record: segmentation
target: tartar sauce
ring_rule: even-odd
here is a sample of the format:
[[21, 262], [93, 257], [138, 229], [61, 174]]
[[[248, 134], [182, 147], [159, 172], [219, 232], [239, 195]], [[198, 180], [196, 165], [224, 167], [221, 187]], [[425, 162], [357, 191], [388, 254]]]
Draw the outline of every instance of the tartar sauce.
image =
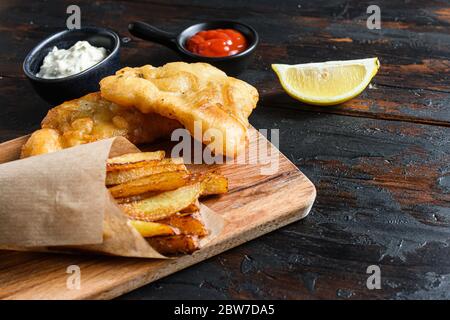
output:
[[79, 41], [68, 49], [59, 49], [55, 46], [52, 51], [47, 54], [39, 71], [36, 75], [38, 77], [50, 79], [62, 78], [79, 73], [85, 70], [106, 58], [107, 54], [107, 50], [102, 47], [95, 47], [86, 41]]

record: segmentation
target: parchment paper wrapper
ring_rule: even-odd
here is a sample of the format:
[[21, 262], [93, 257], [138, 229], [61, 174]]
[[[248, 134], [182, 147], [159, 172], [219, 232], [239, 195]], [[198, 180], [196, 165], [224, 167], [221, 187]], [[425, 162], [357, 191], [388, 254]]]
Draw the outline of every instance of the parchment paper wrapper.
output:
[[[71, 252], [86, 251], [120, 256], [154, 258], [166, 258], [151, 247], [148, 243], [130, 224], [105, 187], [106, 169], [106, 162], [108, 158], [140, 150], [124, 138], [119, 137], [86, 144], [56, 152], [5, 163], [0, 165], [0, 249], [15, 250]], [[202, 204], [200, 211], [204, 222], [211, 234], [200, 242], [203, 247], [219, 233], [223, 226], [223, 218]]]

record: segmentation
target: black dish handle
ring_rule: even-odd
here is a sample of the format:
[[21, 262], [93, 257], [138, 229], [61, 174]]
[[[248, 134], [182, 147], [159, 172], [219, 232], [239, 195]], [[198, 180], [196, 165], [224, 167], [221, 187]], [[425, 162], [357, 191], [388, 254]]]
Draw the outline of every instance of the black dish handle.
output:
[[177, 38], [177, 34], [171, 33], [164, 31], [146, 23], [142, 22], [133, 22], [128, 25], [129, 31], [132, 35], [142, 39], [147, 40], [158, 43], [174, 50], [179, 51], [176, 44]]

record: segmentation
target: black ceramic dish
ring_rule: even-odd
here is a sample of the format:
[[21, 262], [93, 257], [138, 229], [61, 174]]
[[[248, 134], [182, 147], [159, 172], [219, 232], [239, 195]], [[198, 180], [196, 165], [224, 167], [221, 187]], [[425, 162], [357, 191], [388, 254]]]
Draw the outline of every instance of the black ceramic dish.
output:
[[[88, 93], [98, 91], [99, 89], [99, 81], [104, 77], [112, 74], [120, 68], [120, 58], [119, 54], [120, 46], [120, 40], [117, 34], [109, 29], [92, 27], [86, 27], [81, 29], [67, 30], [59, 32], [50, 36], [38, 44], [26, 57], [23, 64], [23, 69], [25, 74], [31, 82], [34, 88], [39, 95], [53, 106], [62, 102], [83, 96]], [[68, 49], [78, 41], [86, 40], [92, 45], [98, 47], [104, 47], [108, 52], [108, 56], [103, 60], [91, 67], [77, 74], [62, 78], [56, 79], [44, 79], [36, 76], [45, 57], [52, 48], [56, 46], [60, 49]]]
[[[236, 75], [244, 71], [251, 60], [254, 51], [259, 41], [258, 33], [251, 27], [243, 23], [230, 21], [214, 21], [212, 22], [198, 23], [187, 28], [178, 34], [166, 32], [143, 22], [134, 22], [129, 24], [129, 30], [131, 34], [139, 38], [159, 43], [176, 51], [188, 62], [207, 62], [221, 69], [230, 75]], [[186, 49], [185, 45], [188, 39], [198, 32], [204, 30], [219, 29], [217, 28], [228, 29], [234, 29], [242, 33], [246, 38], [248, 42], [248, 48], [244, 51], [237, 54], [225, 57], [205, 57], [191, 52]]]

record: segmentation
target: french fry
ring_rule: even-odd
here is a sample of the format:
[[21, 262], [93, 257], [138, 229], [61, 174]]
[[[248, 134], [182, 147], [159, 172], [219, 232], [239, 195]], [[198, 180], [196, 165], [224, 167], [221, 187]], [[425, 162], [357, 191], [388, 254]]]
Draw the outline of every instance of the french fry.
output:
[[175, 190], [163, 192], [155, 196], [136, 202], [123, 204], [119, 204], [125, 214], [130, 218], [134, 220], [153, 221], [164, 219], [184, 209], [197, 200], [201, 191], [201, 183], [196, 183], [181, 187]]
[[228, 180], [220, 174], [213, 172], [190, 174], [181, 158], [164, 158], [165, 154], [162, 150], [157, 152], [139, 153], [128, 154], [108, 160], [107, 165], [106, 185], [124, 213], [129, 218], [129, 222], [142, 236], [146, 238], [150, 245], [162, 254], [169, 255], [190, 254], [199, 249], [199, 239], [208, 235], [208, 231], [202, 221], [199, 212], [200, 208], [199, 197], [209, 195], [226, 193], [228, 189]]
[[121, 170], [123, 170], [142, 167], [150, 162], [159, 161], [163, 160], [166, 152], [162, 151], [158, 151], [156, 152], [150, 152], [132, 153], [112, 158], [107, 160], [106, 169], [107, 172]]
[[202, 186], [201, 196], [205, 196], [210, 195], [228, 193], [228, 179], [222, 175], [214, 172], [208, 172], [206, 173], [193, 174], [191, 177], [191, 182], [200, 182]]
[[[155, 196], [161, 193], [162, 192], [154, 191], [149, 191], [151, 192], [147, 192], [140, 194], [131, 196], [114, 198], [118, 204], [123, 204], [135, 202], [144, 200], [151, 197]], [[187, 207], [179, 212], [181, 214], [187, 215], [199, 211], [200, 207], [200, 204], [198, 200], [196, 202], [191, 204]]]
[[172, 172], [166, 172], [155, 174], [111, 187], [109, 190], [111, 194], [114, 198], [123, 197], [127, 197], [136, 195], [148, 192], [157, 191], [168, 191], [173, 190], [186, 185], [189, 175], [184, 171], [174, 171]]
[[183, 215], [191, 214], [200, 210], [200, 204], [198, 200], [197, 201], [191, 204], [187, 207], [179, 212]]
[[153, 191], [152, 192], [148, 192], [137, 195], [132, 196], [115, 198], [116, 202], [119, 204], [123, 204], [135, 202], [144, 200], [145, 199], [155, 196], [161, 192], [157, 192]]
[[183, 159], [181, 158], [169, 158], [165, 159], [161, 159], [145, 160], [133, 162], [123, 163], [114, 163], [108, 164], [107, 162], [107, 172], [112, 172], [122, 170], [126, 170], [136, 168], [140, 168], [146, 166], [158, 165], [177, 164], [183, 164]]
[[166, 236], [170, 236], [178, 234], [177, 230], [166, 224], [151, 222], [133, 220], [129, 220], [129, 223], [144, 237]]
[[204, 196], [218, 194], [223, 194], [228, 192], [228, 179], [225, 177], [216, 173], [207, 173], [205, 177], [206, 178], [202, 180], [202, 189], [201, 196]]
[[146, 152], [130, 153], [115, 157], [111, 158], [107, 160], [107, 165], [132, 163], [144, 161], [160, 160], [164, 159], [165, 155], [165, 151], [156, 151], [154, 152]]
[[163, 164], [156, 165], [151, 163], [152, 164], [145, 164], [141, 167], [135, 168], [134, 169], [115, 171], [107, 172], [105, 184], [108, 186], [124, 183], [141, 178], [147, 176], [164, 172], [179, 171], [183, 171], [188, 172], [184, 164], [178, 164], [163, 162]]
[[203, 237], [208, 235], [208, 232], [203, 223], [202, 223], [198, 214], [184, 215], [175, 214], [165, 219], [157, 221], [158, 223], [171, 226], [177, 228], [181, 234], [188, 235], [195, 235], [199, 237]]
[[199, 249], [199, 241], [196, 236], [184, 235], [174, 235], [176, 236], [158, 237], [147, 238], [147, 240], [152, 247], [160, 253], [164, 255], [190, 254]]
[[142, 160], [144, 161], [126, 163], [108, 164], [107, 163], [106, 170], [108, 172], [112, 172], [122, 170], [126, 170], [136, 168], [140, 168], [147, 165], [156, 165], [158, 164], [160, 160]]

